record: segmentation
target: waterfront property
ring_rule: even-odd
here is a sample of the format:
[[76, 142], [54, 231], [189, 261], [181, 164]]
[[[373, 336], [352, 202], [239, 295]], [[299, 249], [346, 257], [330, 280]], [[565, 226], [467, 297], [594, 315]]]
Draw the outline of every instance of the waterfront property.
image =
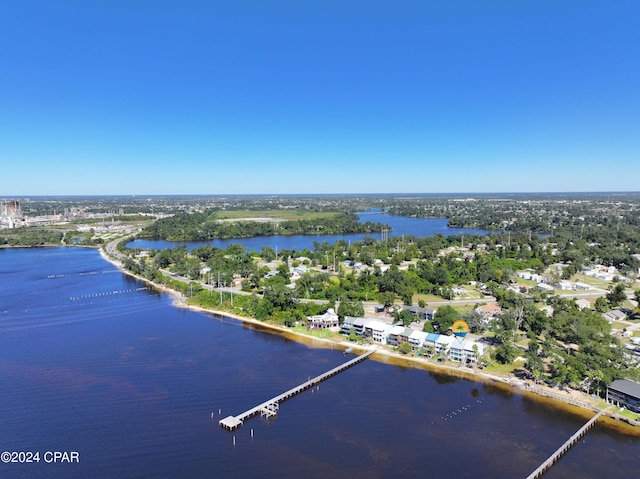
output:
[[477, 363], [479, 358], [487, 352], [487, 345], [469, 338], [459, 341], [453, 336], [425, 332], [398, 325], [394, 326], [372, 319], [346, 317], [341, 327], [341, 334], [350, 335], [352, 331], [363, 338], [369, 338], [377, 343], [397, 347], [406, 342], [410, 344], [413, 350], [418, 351], [423, 348], [450, 360], [465, 364]]
[[614, 380], [612, 384], [607, 387], [606, 401], [619, 407], [623, 407], [633, 412], [640, 413], [640, 383], [625, 379]]
[[329, 308], [325, 313], [321, 315], [311, 316], [307, 317], [307, 328], [313, 330], [321, 330], [339, 327], [339, 317], [335, 312], [333, 308]]

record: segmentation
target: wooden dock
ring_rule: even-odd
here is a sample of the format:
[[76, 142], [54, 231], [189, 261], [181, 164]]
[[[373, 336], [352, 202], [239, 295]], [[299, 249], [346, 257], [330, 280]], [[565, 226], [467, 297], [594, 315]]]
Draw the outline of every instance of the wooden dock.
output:
[[371, 350], [343, 364], [309, 380], [291, 389], [252, 408], [236, 416], [229, 416], [219, 421], [220, 426], [230, 430], [240, 427], [246, 419], [260, 412], [261, 416], [269, 418], [277, 415], [279, 407], [279, 403], [294, 396], [347, 369], [363, 361], [377, 350]]
[[526, 479], [536, 479], [541, 477], [548, 469], [552, 467], [554, 463], [582, 438], [595, 424], [599, 417], [603, 415], [606, 410], [601, 410], [574, 434], [531, 474]]

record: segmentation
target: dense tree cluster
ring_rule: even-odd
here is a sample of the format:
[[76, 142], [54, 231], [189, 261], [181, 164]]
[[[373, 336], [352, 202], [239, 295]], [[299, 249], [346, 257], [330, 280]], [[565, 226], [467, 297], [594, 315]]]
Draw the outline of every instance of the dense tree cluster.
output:
[[8, 229], [0, 230], [0, 245], [15, 246], [40, 246], [61, 245], [64, 234], [59, 231], [54, 231], [41, 228], [19, 228], [17, 229]]
[[219, 221], [217, 210], [208, 210], [204, 212], [186, 213], [179, 213], [173, 216], [159, 220], [144, 229], [139, 236], [146, 239], [162, 239], [172, 241], [193, 241], [208, 240], [216, 238], [243, 238], [259, 236], [284, 235], [350, 234], [379, 232], [388, 226], [371, 222], [359, 223], [357, 214], [351, 213], [337, 213], [331, 217], [269, 222], [246, 221], [226, 222]]

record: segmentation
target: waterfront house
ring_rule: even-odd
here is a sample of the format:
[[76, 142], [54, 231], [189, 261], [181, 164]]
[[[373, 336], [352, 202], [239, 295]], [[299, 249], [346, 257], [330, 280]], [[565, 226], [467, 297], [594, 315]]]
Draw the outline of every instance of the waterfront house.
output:
[[333, 309], [334, 308], [330, 308], [322, 315], [311, 316], [307, 317], [307, 329], [316, 330], [322, 330], [332, 328], [337, 328], [339, 325], [339, 318]]
[[356, 318], [353, 322], [353, 328], [355, 329], [355, 333], [360, 336], [364, 336], [365, 330], [365, 326], [370, 320], [363, 318]]
[[436, 354], [443, 354], [447, 356], [452, 343], [456, 340], [454, 336], [439, 335], [435, 342], [435, 350]]
[[[487, 345], [471, 340], [465, 340], [461, 342], [457, 341], [452, 342], [450, 346], [448, 355], [451, 360], [463, 363], [464, 364], [473, 363], [477, 363], [479, 357], [485, 354], [487, 349]], [[474, 345], [477, 352], [474, 349]]]
[[387, 342], [387, 334], [393, 327], [382, 322], [374, 320], [369, 320], [364, 326], [364, 330], [363, 337], [371, 337], [375, 343], [386, 344]]
[[640, 383], [625, 379], [620, 379], [613, 381], [613, 383], [607, 387], [606, 399], [608, 403], [614, 404], [619, 407], [623, 407], [633, 412], [640, 413]]
[[426, 332], [415, 330], [413, 330], [408, 339], [408, 341], [411, 345], [413, 349], [419, 349], [423, 346], [428, 335]]
[[387, 338], [387, 344], [395, 347], [399, 345], [398, 339], [398, 335], [401, 333], [404, 328], [403, 326], [394, 326], [388, 331]]
[[404, 326], [394, 326], [388, 331], [387, 343], [388, 345], [396, 347], [400, 345], [402, 341], [398, 337], [404, 332]]
[[341, 325], [341, 333], [345, 335], [349, 335], [351, 330], [351, 329], [355, 329], [354, 323], [358, 318], [347, 316], [345, 316], [345, 317], [342, 324]]
[[428, 333], [424, 341], [424, 346], [433, 348], [435, 350], [436, 345], [435, 343], [437, 339], [438, 339], [440, 335], [435, 333]]

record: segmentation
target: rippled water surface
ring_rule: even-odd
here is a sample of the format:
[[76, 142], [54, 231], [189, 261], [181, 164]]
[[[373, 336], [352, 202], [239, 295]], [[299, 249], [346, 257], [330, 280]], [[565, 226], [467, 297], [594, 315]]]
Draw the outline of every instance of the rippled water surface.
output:
[[[316, 349], [249, 328], [234, 320], [177, 309], [171, 305], [171, 299], [118, 272], [94, 250], [74, 248], [0, 250], [0, 451], [79, 451], [79, 464], [0, 464], [0, 478], [117, 478], [198, 477], [233, 478], [400, 478], [404, 477], [523, 478], [584, 423], [584, 419], [492, 386], [368, 360], [280, 405], [280, 414], [270, 421], [255, 417], [234, 433], [219, 428], [218, 419], [243, 411], [349, 359], [340, 350]], [[544, 477], [554, 478], [601, 478], [634, 477], [640, 467], [640, 440], [597, 426]]]

